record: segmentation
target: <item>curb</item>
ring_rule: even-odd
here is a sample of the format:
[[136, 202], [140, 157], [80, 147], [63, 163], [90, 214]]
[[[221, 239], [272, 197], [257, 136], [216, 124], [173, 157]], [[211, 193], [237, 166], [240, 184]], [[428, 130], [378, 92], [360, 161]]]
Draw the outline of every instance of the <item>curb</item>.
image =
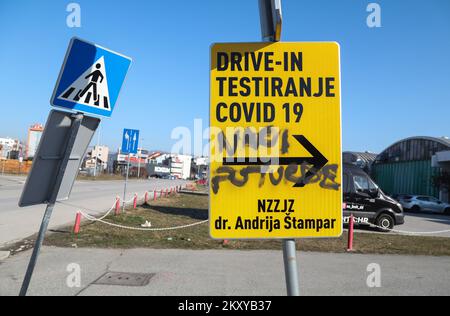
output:
[[199, 195], [206, 196], [210, 194], [208, 192], [196, 191], [182, 189], [182, 190], [179, 191], [179, 193], [184, 194]]
[[2, 261], [6, 259], [10, 256], [10, 251], [0, 251], [0, 261]]

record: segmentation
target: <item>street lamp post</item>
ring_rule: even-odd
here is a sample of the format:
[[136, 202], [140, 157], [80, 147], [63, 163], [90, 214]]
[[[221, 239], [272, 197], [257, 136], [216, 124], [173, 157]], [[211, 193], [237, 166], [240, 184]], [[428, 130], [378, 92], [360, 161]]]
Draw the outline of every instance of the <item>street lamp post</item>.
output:
[[142, 148], [140, 151], [138, 148], [138, 166], [137, 179], [141, 178], [140, 177], [140, 173], [141, 161], [141, 154]]
[[139, 144], [141, 144], [141, 146], [140, 151], [138, 147], [138, 170], [137, 177], [139, 180], [140, 176], [141, 163], [142, 153], [142, 148], [144, 148], [143, 144], [142, 142], [146, 140], [143, 138], [139, 138]]
[[[100, 136], [100, 131], [101, 125], [99, 125], [98, 133], [97, 138], [96, 155], [95, 160], [94, 164], [95, 162], [94, 169], [94, 177], [96, 177], [97, 173], [97, 161], [99, 153]], [[95, 146], [94, 149], [95, 151]]]

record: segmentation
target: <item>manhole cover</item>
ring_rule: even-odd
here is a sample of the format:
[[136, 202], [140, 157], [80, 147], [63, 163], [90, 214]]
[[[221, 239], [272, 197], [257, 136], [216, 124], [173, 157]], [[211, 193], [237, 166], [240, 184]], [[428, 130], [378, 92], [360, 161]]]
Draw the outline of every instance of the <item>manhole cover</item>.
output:
[[112, 272], [107, 272], [96, 281], [92, 284], [102, 285], [106, 285], [129, 286], [136, 286], [136, 287], [148, 285], [150, 280], [156, 273], [145, 274], [141, 273], [134, 273]]

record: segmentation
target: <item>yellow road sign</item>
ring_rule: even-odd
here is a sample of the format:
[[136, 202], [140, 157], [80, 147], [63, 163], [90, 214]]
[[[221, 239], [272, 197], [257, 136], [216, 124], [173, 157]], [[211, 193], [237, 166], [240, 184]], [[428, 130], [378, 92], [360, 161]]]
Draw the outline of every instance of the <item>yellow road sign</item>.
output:
[[216, 44], [211, 47], [210, 103], [210, 233], [213, 238], [227, 239], [256, 238], [336, 237], [342, 234], [341, 148], [340, 62], [338, 43], [278, 43], [254, 43]]

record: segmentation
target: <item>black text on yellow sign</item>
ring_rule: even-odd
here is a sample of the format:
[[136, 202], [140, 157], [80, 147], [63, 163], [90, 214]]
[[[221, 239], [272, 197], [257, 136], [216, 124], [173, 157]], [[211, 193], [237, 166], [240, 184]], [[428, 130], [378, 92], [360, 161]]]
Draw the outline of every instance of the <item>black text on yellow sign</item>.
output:
[[342, 231], [341, 154], [341, 119], [339, 45], [335, 43], [241, 43], [237, 44], [215, 44], [211, 48], [210, 107], [210, 232], [212, 237], [224, 239], [257, 238], [338, 237]]

